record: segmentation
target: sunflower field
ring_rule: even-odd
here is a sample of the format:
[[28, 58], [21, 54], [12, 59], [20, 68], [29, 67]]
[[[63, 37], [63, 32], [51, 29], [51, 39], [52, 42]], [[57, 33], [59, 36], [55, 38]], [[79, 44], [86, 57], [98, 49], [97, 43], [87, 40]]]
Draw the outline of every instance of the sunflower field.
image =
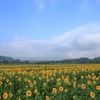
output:
[[47, 65], [0, 65], [0, 100], [100, 100], [100, 64], [84, 64], [78, 65], [73, 64], [55, 65], [54, 64], [50, 65], [49, 64]]

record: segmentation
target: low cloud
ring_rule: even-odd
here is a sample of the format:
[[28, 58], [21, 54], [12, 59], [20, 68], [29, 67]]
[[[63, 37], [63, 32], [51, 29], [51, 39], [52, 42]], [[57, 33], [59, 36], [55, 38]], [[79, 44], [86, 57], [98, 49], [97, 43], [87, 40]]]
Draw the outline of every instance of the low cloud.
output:
[[86, 57], [90, 57], [100, 56], [100, 26], [95, 24], [87, 24], [89, 25], [84, 25], [74, 29], [73, 30], [60, 35], [52, 38], [51, 40], [32, 40], [19, 37], [20, 38], [14, 38], [9, 44], [3, 45], [0, 48], [0, 54], [9, 56], [18, 58], [31, 59], [65, 59], [69, 58]]

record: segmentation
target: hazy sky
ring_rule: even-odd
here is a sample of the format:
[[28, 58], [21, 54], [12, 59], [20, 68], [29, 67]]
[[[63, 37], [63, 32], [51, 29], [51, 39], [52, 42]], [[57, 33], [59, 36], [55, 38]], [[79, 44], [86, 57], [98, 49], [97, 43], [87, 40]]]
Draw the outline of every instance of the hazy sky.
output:
[[89, 57], [91, 58], [96, 56], [100, 56], [100, 0], [0, 0], [0, 55], [10, 56], [12, 57], [24, 59], [63, 59], [70, 58], [85, 57]]

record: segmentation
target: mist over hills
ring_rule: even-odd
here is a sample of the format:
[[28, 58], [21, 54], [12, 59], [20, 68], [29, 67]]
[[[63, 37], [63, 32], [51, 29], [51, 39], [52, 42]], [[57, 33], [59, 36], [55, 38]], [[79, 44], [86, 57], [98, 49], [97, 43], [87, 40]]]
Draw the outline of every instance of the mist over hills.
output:
[[8, 61], [10, 61], [11, 62], [15, 60], [14, 58], [6, 56], [1, 56], [0, 54], [0, 61], [5, 61], [3, 60]]
[[20, 65], [20, 63], [33, 64], [87, 64], [96, 63], [96, 64], [100, 63], [100, 57], [96, 57], [91, 59], [86, 57], [76, 58], [72, 59], [68, 59], [56, 60], [34, 60], [36, 59], [32, 60], [34, 59], [28, 60], [24, 60], [16, 59], [11, 57], [5, 56], [1, 56], [0, 54], [0, 63], [10, 64], [8, 63], [13, 64], [19, 63]]

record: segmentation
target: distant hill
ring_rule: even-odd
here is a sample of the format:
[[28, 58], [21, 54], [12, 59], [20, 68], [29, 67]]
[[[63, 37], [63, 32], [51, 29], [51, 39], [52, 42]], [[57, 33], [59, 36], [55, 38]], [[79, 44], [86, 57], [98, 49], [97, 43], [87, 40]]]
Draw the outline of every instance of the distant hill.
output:
[[15, 59], [11, 57], [5, 56], [1, 56], [0, 54], [0, 64], [22, 64], [20, 63], [25, 64], [27, 64], [32, 63], [27, 60], [23, 60], [23, 61], [19, 59]]
[[18, 63], [16, 64], [93, 64], [91, 63], [96, 64], [100, 64], [100, 57], [96, 57], [92, 59], [84, 57], [72, 59], [56, 60], [44, 60], [40, 61], [34, 60], [25, 60], [15, 59], [11, 57], [5, 56], [1, 56], [0, 54], [0, 63], [9, 64], [9, 63], [12, 64], [10, 63], [14, 64]]
[[10, 57], [4, 56], [0, 56], [0, 61], [9, 61], [10, 62], [15, 61], [15, 59]]
[[92, 59], [84, 57], [80, 57], [82, 58], [69, 59], [61, 60], [57, 60], [45, 61], [47, 60], [41, 61], [36, 61], [35, 64], [100, 64], [100, 57], [96, 57]]

